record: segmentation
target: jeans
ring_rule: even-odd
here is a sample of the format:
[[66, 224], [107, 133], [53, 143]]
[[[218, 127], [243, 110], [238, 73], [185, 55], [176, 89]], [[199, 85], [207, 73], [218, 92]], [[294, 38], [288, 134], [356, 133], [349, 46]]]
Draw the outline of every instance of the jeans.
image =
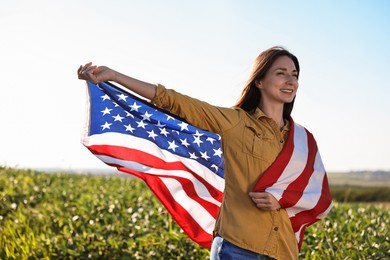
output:
[[249, 260], [253, 259], [254, 260], [269, 260], [274, 259], [265, 255], [259, 254], [239, 247], [234, 245], [221, 237], [221, 236], [217, 235], [213, 240], [210, 255], [210, 260], [227, 260], [231, 259], [238, 260]]

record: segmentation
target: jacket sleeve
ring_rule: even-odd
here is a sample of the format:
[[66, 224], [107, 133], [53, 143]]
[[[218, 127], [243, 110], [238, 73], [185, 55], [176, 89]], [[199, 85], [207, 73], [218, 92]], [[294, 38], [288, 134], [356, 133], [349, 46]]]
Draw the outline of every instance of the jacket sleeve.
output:
[[242, 110], [230, 108], [219, 107], [211, 105], [206, 102], [181, 94], [171, 89], [166, 89], [163, 85], [157, 84], [156, 96], [150, 101], [156, 105], [156, 106], [167, 110], [171, 113], [176, 115], [184, 119], [189, 123], [199, 128], [219, 134], [223, 133], [227, 129], [231, 128], [237, 124], [241, 118]]

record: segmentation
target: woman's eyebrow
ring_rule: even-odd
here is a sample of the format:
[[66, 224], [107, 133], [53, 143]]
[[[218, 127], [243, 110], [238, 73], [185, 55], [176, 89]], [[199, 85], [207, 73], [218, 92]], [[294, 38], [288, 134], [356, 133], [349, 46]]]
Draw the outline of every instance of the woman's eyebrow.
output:
[[[276, 68], [275, 71], [278, 70], [287, 71], [287, 68], [285, 68], [279, 67], [281, 68]], [[297, 72], [297, 70], [295, 69], [291, 72]]]

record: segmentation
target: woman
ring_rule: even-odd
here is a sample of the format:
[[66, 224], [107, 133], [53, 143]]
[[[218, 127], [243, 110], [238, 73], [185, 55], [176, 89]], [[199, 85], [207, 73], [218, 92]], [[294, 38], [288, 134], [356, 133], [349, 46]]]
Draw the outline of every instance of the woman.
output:
[[[113, 81], [148, 99], [157, 106], [165, 109], [183, 118], [190, 123], [202, 129], [217, 133], [222, 137], [222, 143], [225, 165], [224, 173], [225, 177], [224, 198], [215, 224], [215, 235], [211, 251], [211, 259], [298, 259], [300, 243], [299, 236], [303, 233], [305, 226], [313, 223], [312, 219], [300, 223], [298, 237], [296, 227], [290, 219], [295, 217], [288, 205], [293, 204], [288, 202], [276, 193], [268, 192], [263, 189], [256, 189], [259, 181], [268, 168], [280, 167], [274, 165], [285, 144], [293, 122], [290, 116], [298, 87], [299, 65], [298, 59], [288, 51], [280, 47], [273, 47], [263, 52], [257, 57], [252, 72], [239, 100], [234, 108], [227, 108], [217, 107], [181, 94], [160, 85], [155, 85], [140, 81], [103, 66], [98, 67], [89, 63], [78, 68], [78, 77], [96, 84], [103, 81]], [[315, 214], [315, 220], [329, 211], [330, 207]]]

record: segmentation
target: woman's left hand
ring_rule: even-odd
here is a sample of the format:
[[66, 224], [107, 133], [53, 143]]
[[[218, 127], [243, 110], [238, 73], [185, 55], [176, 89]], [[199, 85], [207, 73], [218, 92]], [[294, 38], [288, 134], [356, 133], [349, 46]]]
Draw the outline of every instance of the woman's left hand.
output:
[[273, 195], [267, 192], [250, 192], [249, 195], [257, 207], [262, 210], [269, 211], [279, 210], [281, 207], [277, 200], [276, 199]]

